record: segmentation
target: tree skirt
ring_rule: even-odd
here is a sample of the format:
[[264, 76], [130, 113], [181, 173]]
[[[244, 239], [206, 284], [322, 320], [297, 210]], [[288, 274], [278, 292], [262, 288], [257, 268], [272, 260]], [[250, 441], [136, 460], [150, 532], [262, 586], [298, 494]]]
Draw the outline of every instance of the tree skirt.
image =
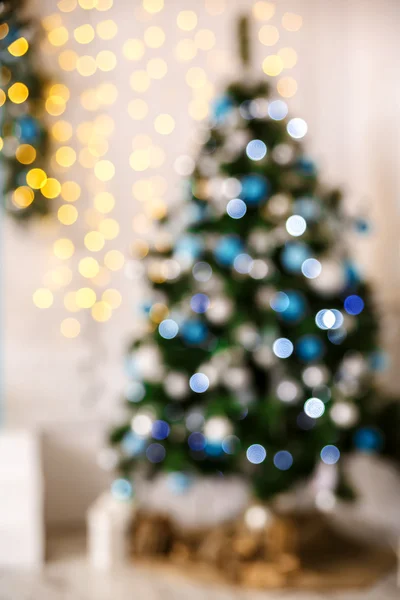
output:
[[148, 568], [209, 583], [226, 583], [251, 588], [309, 590], [317, 591], [370, 588], [394, 568], [396, 562], [394, 553], [383, 547], [372, 547], [349, 539], [338, 533], [319, 515], [312, 514], [300, 517], [278, 518], [266, 529], [268, 541], [265, 545], [260, 532], [245, 532], [242, 522], [237, 521], [207, 530], [192, 531], [177, 529], [168, 517], [141, 513], [136, 517], [133, 535], [133, 551], [135, 564]]

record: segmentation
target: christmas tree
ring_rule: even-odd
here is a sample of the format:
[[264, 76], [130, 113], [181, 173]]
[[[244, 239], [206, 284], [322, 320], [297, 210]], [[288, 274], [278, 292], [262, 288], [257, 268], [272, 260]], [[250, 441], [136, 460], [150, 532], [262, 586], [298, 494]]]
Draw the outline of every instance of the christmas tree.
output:
[[37, 30], [32, 20], [26, 17], [23, 12], [24, 4], [23, 0], [13, 0], [0, 3], [0, 46], [2, 59], [1, 72], [0, 109], [0, 159], [4, 168], [3, 187], [6, 209], [18, 219], [26, 219], [34, 214], [47, 214], [50, 195], [43, 189], [47, 181], [46, 174], [43, 169], [47, 152], [47, 132], [44, 122], [44, 93], [45, 81], [35, 63], [34, 52]]
[[[140, 464], [148, 476], [160, 470], [172, 473], [173, 486], [184, 489], [193, 474], [240, 474], [250, 481], [256, 496], [266, 500], [310, 476], [320, 462], [340, 467], [343, 453], [356, 449], [378, 452], [385, 449], [384, 433], [374, 425], [376, 396], [372, 383], [373, 371], [381, 367], [382, 355], [377, 348], [377, 323], [369, 291], [346, 248], [346, 233], [356, 230], [363, 233], [369, 228], [365, 220], [347, 218], [341, 208], [340, 192], [323, 188], [315, 165], [301, 144], [308, 127], [302, 118], [289, 118], [286, 102], [272, 96], [268, 82], [254, 82], [249, 78], [233, 85], [214, 103], [209, 132], [186, 187], [186, 201], [166, 220], [153, 250], [148, 251], [146, 242], [136, 242], [137, 259], [152, 285], [152, 298], [144, 307], [147, 319], [147, 333], [131, 347], [127, 361], [132, 380], [128, 386], [126, 404], [130, 419], [113, 430], [110, 441], [118, 451], [122, 478], [115, 482], [116, 494], [130, 494], [132, 472]], [[341, 475], [336, 492], [344, 497], [352, 492]], [[242, 24], [242, 57], [248, 61], [246, 31]]]

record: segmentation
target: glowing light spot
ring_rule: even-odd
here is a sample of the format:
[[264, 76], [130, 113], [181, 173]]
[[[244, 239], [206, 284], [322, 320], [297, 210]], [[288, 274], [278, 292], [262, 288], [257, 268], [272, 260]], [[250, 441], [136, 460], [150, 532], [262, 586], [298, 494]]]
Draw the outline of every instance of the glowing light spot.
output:
[[273, 347], [273, 351], [275, 355], [279, 358], [285, 359], [292, 355], [294, 348], [292, 343], [289, 339], [285, 338], [279, 338], [274, 342]]
[[104, 246], [105, 241], [104, 236], [100, 233], [95, 231], [91, 231], [85, 235], [84, 242], [87, 249], [93, 252], [100, 251]]
[[282, 71], [284, 67], [283, 62], [280, 56], [276, 55], [270, 55], [264, 59], [262, 66], [264, 73], [269, 76], [278, 76]]
[[161, 58], [154, 58], [149, 60], [147, 64], [147, 72], [150, 78], [157, 80], [162, 79], [167, 74], [168, 70], [167, 63]]
[[285, 48], [281, 48], [278, 52], [278, 56], [280, 56], [283, 62], [284, 68], [287, 69], [293, 68], [297, 63], [298, 58], [296, 52], [293, 48], [289, 47], [283, 47]]
[[48, 178], [45, 184], [41, 189], [41, 193], [47, 198], [52, 199], [58, 197], [61, 191], [61, 185], [57, 179], [53, 178]]
[[144, 40], [147, 46], [151, 48], [160, 48], [164, 44], [165, 40], [165, 34], [162, 28], [157, 26], [151, 26], [145, 30], [144, 35]]
[[120, 305], [121, 307], [122, 297], [118, 290], [115, 290], [111, 288], [109, 288], [103, 292], [101, 299], [105, 302], [111, 306], [111, 308], [118, 308]]
[[196, 45], [194, 41], [190, 39], [184, 39], [179, 41], [175, 49], [175, 55], [178, 61], [187, 62], [191, 60], [195, 57], [197, 53], [197, 49]]
[[78, 270], [81, 275], [86, 278], [90, 278], [95, 277], [98, 273], [100, 269], [99, 265], [97, 260], [92, 257], [85, 257], [79, 261]]
[[321, 399], [315, 398], [310, 398], [305, 402], [304, 407], [304, 411], [307, 416], [314, 419], [320, 418], [324, 414], [325, 410], [325, 406]]
[[211, 266], [207, 263], [203, 262], [199, 262], [194, 265], [194, 266], [192, 270], [194, 278], [198, 281], [203, 282], [208, 282], [212, 275], [212, 270]]
[[351, 315], [358, 315], [363, 311], [364, 307], [364, 301], [359, 296], [355, 295], [351, 295], [346, 298], [344, 303], [344, 307], [347, 313]]
[[158, 443], [152, 443], [154, 444], [150, 444], [146, 450], [146, 455], [148, 459], [151, 463], [159, 463], [163, 461], [165, 459], [166, 453], [165, 447]]
[[26, 176], [26, 181], [29, 186], [34, 189], [39, 189], [43, 187], [47, 181], [47, 175], [42, 169], [34, 168], [29, 171]]
[[159, 333], [163, 338], [168, 339], [172, 339], [176, 337], [179, 331], [179, 327], [177, 323], [173, 320], [172, 319], [168, 319], [163, 321], [162, 321], [159, 326]]
[[197, 67], [191, 67], [188, 71], [186, 75], [186, 81], [189, 86], [194, 89], [200, 89], [204, 87], [207, 81], [207, 77], [206, 73], [203, 68]]
[[107, 214], [113, 210], [115, 204], [115, 200], [113, 196], [110, 192], [100, 192], [95, 196], [94, 201], [94, 205], [97, 210], [103, 214]]
[[247, 211], [247, 207], [246, 203], [242, 200], [238, 198], [229, 201], [227, 206], [226, 211], [229, 216], [234, 219], [240, 219], [245, 215]]
[[159, 133], [163, 135], [169, 135], [174, 130], [175, 126], [175, 121], [171, 115], [167, 114], [161, 114], [155, 119], [154, 124], [155, 130]]
[[322, 265], [317, 259], [311, 258], [305, 260], [302, 265], [302, 272], [305, 277], [309, 279], [314, 279], [320, 275], [322, 270]]
[[299, 118], [294, 118], [289, 121], [287, 126], [287, 130], [290, 136], [296, 139], [300, 139], [304, 137], [307, 133], [308, 129], [307, 123], [303, 119]]
[[8, 46], [8, 51], [12, 56], [17, 57], [23, 56], [28, 50], [29, 46], [28, 42], [27, 41], [24, 37], [20, 37], [22, 38], [19, 38], [13, 42]]
[[160, 12], [164, 7], [164, 0], [143, 0], [143, 8], [148, 12], [152, 14], [154, 14]]
[[190, 10], [186, 10], [180, 12], [177, 17], [177, 24], [180, 29], [186, 31], [190, 31], [194, 29], [197, 25], [198, 18], [195, 12]]
[[199, 293], [194, 295], [191, 299], [190, 303], [191, 309], [195, 312], [199, 314], [202, 314], [206, 312], [210, 305], [210, 301], [207, 295], [205, 294]]
[[86, 77], [93, 75], [96, 71], [97, 67], [96, 61], [93, 56], [85, 55], [78, 58], [76, 64], [76, 68], [79, 74]]
[[89, 24], [85, 24], [78, 27], [74, 29], [74, 37], [77, 42], [81, 44], [86, 44], [91, 42], [95, 38], [95, 33], [93, 27]]
[[36, 156], [36, 151], [34, 147], [28, 144], [22, 144], [17, 148], [15, 156], [17, 160], [22, 164], [31, 164], [35, 160]]
[[270, 103], [268, 107], [268, 113], [271, 119], [278, 121], [283, 120], [287, 116], [288, 112], [288, 107], [286, 103], [280, 100], [277, 100]]
[[280, 95], [285, 98], [291, 98], [296, 94], [298, 89], [298, 85], [295, 79], [291, 77], [283, 77], [278, 81], [277, 85], [277, 89]]
[[203, 393], [207, 391], [209, 387], [209, 380], [207, 376], [205, 374], [201, 373], [196, 373], [190, 378], [189, 385], [193, 392], [198, 393]]
[[265, 25], [260, 29], [258, 37], [261, 43], [267, 46], [271, 46], [275, 45], [278, 41], [280, 36], [278, 30], [275, 26], [269, 25]]
[[16, 104], [21, 104], [27, 99], [29, 95], [29, 91], [27, 86], [23, 83], [17, 82], [10, 86], [8, 90], [8, 96], [11, 101]]
[[266, 459], [267, 453], [265, 449], [262, 445], [258, 444], [254, 444], [247, 448], [246, 455], [249, 462], [253, 464], [261, 464]]
[[293, 464], [293, 458], [290, 452], [286, 451], [280, 451], [275, 454], [273, 461], [276, 468], [282, 471], [286, 471], [290, 469]]
[[61, 238], [54, 243], [53, 248], [54, 255], [58, 258], [64, 260], [69, 259], [74, 253], [75, 248], [73, 242], [67, 238]]
[[60, 222], [65, 225], [71, 225], [76, 222], [78, 217], [78, 213], [77, 209], [73, 206], [69, 205], [62, 205], [58, 210], [57, 216]]
[[114, 177], [115, 173], [115, 169], [114, 165], [111, 161], [107, 160], [101, 160], [96, 163], [94, 170], [96, 176], [99, 180], [104, 181], [110, 181]]
[[72, 71], [76, 68], [78, 59], [78, 55], [74, 51], [70, 50], [66, 50], [59, 54], [58, 60], [59, 66], [64, 70], [68, 72]]
[[106, 20], [101, 22], [96, 25], [96, 32], [99, 37], [104, 40], [108, 40], [112, 39], [116, 36], [118, 31], [118, 27], [114, 20]]
[[235, 257], [233, 265], [236, 271], [241, 274], [249, 274], [254, 262], [251, 256], [245, 253], [241, 253]]
[[29, 206], [33, 202], [34, 198], [34, 192], [28, 187], [24, 186], [20, 186], [13, 191], [12, 197], [12, 201], [15, 206], [19, 208], [25, 208]]
[[99, 226], [99, 230], [103, 235], [106, 240], [111, 240], [117, 237], [119, 233], [120, 229], [118, 222], [114, 219], [108, 218], [109, 219], [104, 219], [100, 222]]
[[62, 12], [67, 13], [72, 12], [77, 6], [77, 0], [60, 0], [57, 4], [58, 9]]
[[68, 31], [64, 26], [60, 26], [50, 30], [47, 35], [50, 43], [51, 44], [56, 47], [59, 47], [65, 44], [69, 40], [69, 35]]
[[267, 147], [263, 141], [255, 139], [249, 142], [246, 148], [246, 153], [248, 157], [252, 160], [257, 161], [262, 160], [266, 156], [267, 152]]
[[196, 33], [195, 38], [195, 43], [198, 49], [203, 50], [211, 50], [215, 46], [216, 40], [215, 34], [211, 30], [207, 29], [201, 29]]
[[104, 258], [104, 263], [106, 267], [112, 271], [116, 271], [122, 268], [125, 262], [125, 257], [120, 251], [116, 250], [112, 250], [107, 252]]
[[261, 21], [265, 21], [269, 20], [274, 16], [276, 8], [274, 4], [271, 2], [260, 0], [255, 3], [253, 7], [253, 14], [256, 19]]
[[289, 12], [287, 12], [283, 15], [282, 20], [282, 24], [283, 26], [287, 31], [294, 32], [298, 31], [302, 26], [303, 22], [303, 20], [301, 16], [297, 14]]
[[113, 497], [120, 501], [125, 501], [130, 499], [133, 495], [133, 491], [132, 484], [128, 480], [124, 479], [117, 479], [112, 483], [111, 488], [111, 493]]
[[104, 72], [110, 71], [114, 69], [117, 63], [116, 55], [112, 51], [106, 50], [102, 50], [97, 54], [96, 59], [96, 64], [99, 69]]
[[339, 461], [340, 457], [340, 452], [338, 448], [336, 446], [332, 445], [326, 445], [321, 451], [320, 455], [323, 462], [328, 465], [333, 465], [337, 463]]
[[298, 237], [304, 234], [307, 228], [307, 224], [305, 220], [302, 216], [297, 215], [293, 215], [287, 219], [286, 224], [286, 229], [289, 234], [294, 237]]
[[283, 292], [278, 292], [271, 298], [270, 302], [270, 306], [275, 312], [282, 313], [286, 311], [290, 304], [290, 302], [289, 298], [287, 294]]
[[145, 92], [149, 87], [151, 82], [150, 78], [147, 72], [143, 70], [140, 70], [133, 72], [130, 78], [130, 85], [134, 92], [142, 93]]
[[0, 89], [0, 106], [3, 106], [6, 101], [6, 97], [7, 98], [5, 93], [4, 90]]
[[145, 47], [142, 41], [137, 39], [129, 39], [124, 42], [123, 47], [123, 53], [125, 57], [129, 60], [136, 61], [140, 60], [143, 56], [145, 52]]
[[45, 309], [50, 307], [53, 303], [53, 295], [51, 291], [45, 288], [37, 289], [33, 295], [33, 301], [36, 306], [41, 309]]
[[76, 153], [74, 149], [68, 146], [62, 146], [56, 151], [55, 158], [57, 163], [61, 166], [66, 168], [72, 166], [76, 161]]
[[96, 300], [96, 295], [95, 291], [88, 287], [84, 287], [79, 289], [76, 293], [75, 297], [76, 305], [80, 308], [91, 308], [95, 304]]
[[78, 320], [73, 318], [65, 318], [61, 323], [60, 328], [61, 334], [68, 338], [72, 339], [77, 337], [79, 335], [81, 328], [80, 324]]

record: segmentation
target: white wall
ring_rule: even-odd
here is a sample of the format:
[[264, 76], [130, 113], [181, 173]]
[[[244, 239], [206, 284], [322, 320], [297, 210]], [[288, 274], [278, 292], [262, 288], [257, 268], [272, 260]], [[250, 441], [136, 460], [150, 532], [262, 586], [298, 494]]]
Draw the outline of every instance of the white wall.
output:
[[[293, 113], [303, 116], [309, 123], [308, 147], [320, 164], [326, 180], [348, 191], [347, 204], [354, 209], [368, 207], [375, 224], [373, 236], [355, 244], [359, 257], [374, 281], [386, 325], [384, 331], [385, 346], [393, 353], [393, 364], [384, 381], [394, 390], [400, 389], [400, 357], [395, 345], [398, 328], [399, 268], [398, 228], [400, 224], [398, 199], [399, 121], [399, 94], [397, 36], [399, 5], [397, 0], [382, 0], [378, 3], [358, 0], [280, 0], [277, 4], [278, 15], [291, 8], [305, 17], [300, 33], [283, 33], [279, 46], [291, 45], [299, 52], [299, 61], [293, 72], [300, 85], [297, 96], [289, 102]], [[4, 322], [6, 419], [9, 426], [35, 427], [44, 433], [45, 470], [47, 478], [47, 517], [50, 524], [80, 521], [90, 500], [106, 485], [107, 476], [96, 468], [96, 453], [102, 442], [104, 428], [119, 400], [119, 391], [123, 386], [123, 353], [136, 324], [134, 305], [141, 293], [121, 272], [113, 276], [112, 286], [121, 290], [124, 302], [110, 321], [96, 325], [88, 315], [82, 315], [82, 333], [75, 341], [60, 337], [59, 322], [67, 316], [60, 293], [56, 293], [54, 307], [40, 312], [32, 303], [32, 291], [41, 286], [44, 274], [58, 262], [52, 257], [52, 244], [57, 237], [70, 236], [78, 248], [71, 265], [75, 271], [71, 290], [84, 285], [75, 268], [80, 257], [87, 255], [82, 242], [87, 227], [82, 216], [69, 230], [53, 221], [22, 229], [9, 221], [4, 226]], [[43, 58], [48, 70], [70, 87], [71, 97], [64, 117], [76, 127], [80, 122], [93, 118], [80, 104], [80, 91], [104, 80], [115, 82], [120, 93], [117, 102], [108, 110], [117, 125], [110, 141], [109, 158], [116, 164], [116, 176], [108, 187], [118, 198], [113, 216], [121, 223], [121, 235], [107, 247], [126, 252], [135, 235], [130, 220], [144, 208], [133, 201], [130, 190], [135, 177], [129, 166], [132, 138], [139, 133], [148, 133], [167, 153], [165, 164], [157, 171], [168, 180], [167, 200], [179, 197], [178, 178], [172, 167], [176, 156], [192, 152], [197, 125], [188, 115], [190, 91], [184, 79], [189, 66], [202, 66], [218, 91], [239, 70], [232, 56], [235, 39], [233, 19], [237, 13], [252, 6], [251, 0], [227, 2], [224, 13], [215, 17], [206, 12], [203, 0], [165, 0], [165, 10], [146, 22], [137, 21], [138, 0], [114, 0], [114, 7], [106, 13], [77, 9], [63, 18], [70, 31], [79, 24], [113, 18], [120, 29], [114, 41], [93, 43], [79, 50], [92, 55], [105, 48], [115, 51], [119, 61], [114, 72], [84, 78], [74, 73], [63, 73], [56, 67], [57, 53], [44, 46]], [[177, 63], [173, 53], [177, 40], [194, 34], [178, 32], [174, 20], [181, 9], [193, 9], [199, 14], [199, 27], [213, 29], [218, 42], [212, 53], [202, 52], [190, 63]], [[129, 87], [129, 74], [155, 56], [165, 57], [169, 70], [167, 77], [152, 84], [144, 96], [151, 111], [145, 121], [133, 122], [127, 115], [127, 103], [136, 96]], [[122, 42], [129, 37], [142, 37], [144, 29], [152, 23], [164, 27], [167, 36], [164, 48], [148, 51], [141, 63], [128, 63], [121, 53]], [[77, 205], [82, 215], [91, 202], [93, 180], [83, 168], [76, 164], [65, 176], [79, 181], [85, 191]], [[159, 112], [170, 112], [177, 121], [173, 135], [162, 138], [153, 131], [152, 121]], [[58, 13], [55, 0], [30, 3], [43, 15]], [[270, 50], [258, 44], [254, 28], [255, 63], [258, 67]], [[66, 46], [80, 48], [73, 41]]]

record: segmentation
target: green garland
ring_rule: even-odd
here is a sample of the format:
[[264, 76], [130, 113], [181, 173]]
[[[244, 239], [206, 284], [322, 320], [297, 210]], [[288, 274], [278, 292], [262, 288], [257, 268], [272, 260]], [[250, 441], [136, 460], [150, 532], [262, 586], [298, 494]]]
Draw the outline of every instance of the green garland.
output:
[[1, 88], [0, 97], [0, 126], [1, 130], [0, 157], [2, 172], [3, 203], [7, 212], [18, 220], [26, 220], [35, 215], [46, 215], [49, 210], [49, 202], [39, 189], [33, 189], [27, 185], [26, 175], [32, 169], [44, 169], [48, 152], [48, 134], [44, 121], [44, 89], [47, 81], [37, 70], [35, 63], [35, 45], [38, 35], [35, 23], [23, 15], [24, 0], [9, 0], [1, 3], [0, 16]]

